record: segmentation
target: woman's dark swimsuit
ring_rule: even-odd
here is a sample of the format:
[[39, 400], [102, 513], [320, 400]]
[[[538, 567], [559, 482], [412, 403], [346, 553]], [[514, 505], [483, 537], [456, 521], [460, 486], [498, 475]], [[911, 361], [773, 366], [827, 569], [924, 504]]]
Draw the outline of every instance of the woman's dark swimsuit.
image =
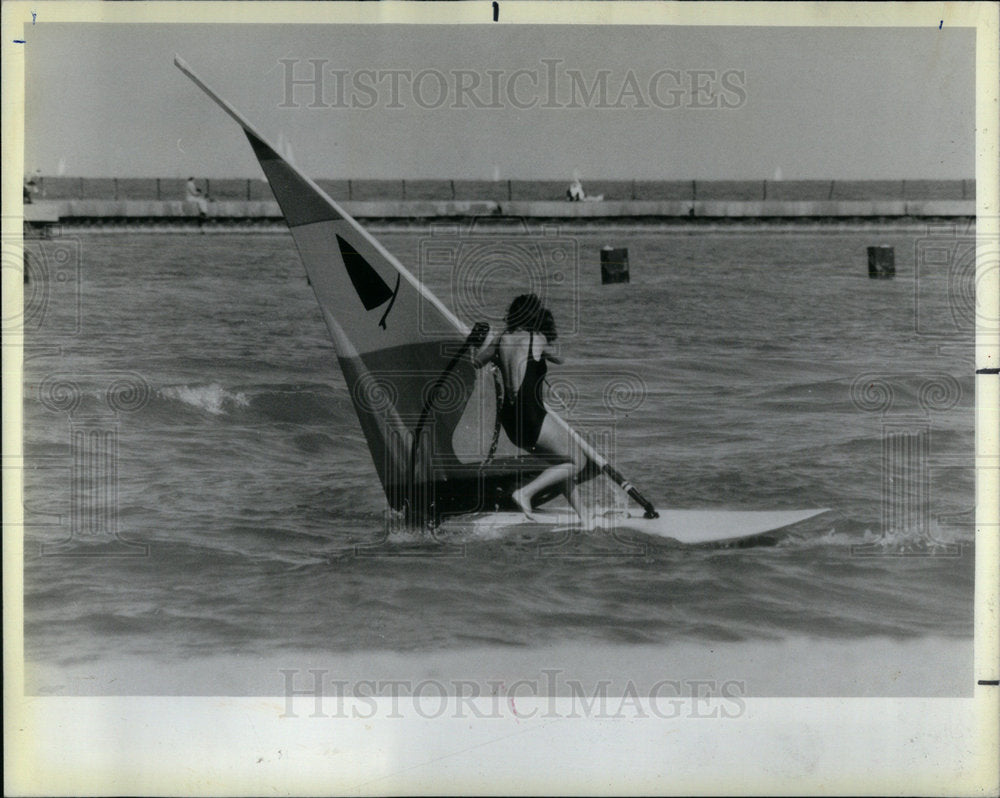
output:
[[521, 449], [531, 450], [537, 442], [546, 414], [546, 410], [541, 400], [542, 392], [541, 384], [547, 372], [547, 365], [543, 357], [535, 361], [533, 355], [533, 332], [531, 334], [525, 371], [520, 388], [513, 397], [506, 396], [499, 412], [499, 419], [505, 431], [513, 443]]

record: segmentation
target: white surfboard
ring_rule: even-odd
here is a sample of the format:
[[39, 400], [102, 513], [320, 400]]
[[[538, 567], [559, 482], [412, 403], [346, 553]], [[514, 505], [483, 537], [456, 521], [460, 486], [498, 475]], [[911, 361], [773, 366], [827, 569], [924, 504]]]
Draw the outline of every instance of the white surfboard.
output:
[[[595, 533], [613, 533], [618, 532], [639, 533], [670, 540], [685, 545], [699, 545], [730, 542], [753, 538], [784, 529], [830, 510], [819, 509], [765, 511], [701, 510], [692, 509], [660, 510], [659, 518], [649, 519], [637, 514], [611, 513], [598, 518]], [[529, 521], [523, 514], [514, 512], [486, 513], [455, 519], [452, 523], [460, 527], [472, 527], [480, 536], [493, 537], [536, 529], [579, 529], [579, 522], [570, 510], [538, 510], [533, 513], [534, 521]]]

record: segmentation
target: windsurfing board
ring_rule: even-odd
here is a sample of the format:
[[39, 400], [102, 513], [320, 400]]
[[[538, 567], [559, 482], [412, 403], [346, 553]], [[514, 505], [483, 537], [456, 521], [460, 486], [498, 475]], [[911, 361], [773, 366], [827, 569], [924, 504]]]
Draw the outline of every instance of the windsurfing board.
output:
[[[660, 510], [658, 518], [648, 519], [640, 515], [625, 513], [609, 513], [595, 519], [595, 532], [633, 532], [673, 541], [683, 545], [700, 545], [740, 541], [775, 532], [829, 511], [820, 507], [816, 509], [765, 511], [708, 510], [692, 509]], [[496, 536], [530, 527], [580, 529], [579, 521], [571, 510], [533, 510], [533, 520], [528, 520], [522, 513], [512, 512], [483, 513], [454, 519], [457, 524], [463, 527], [468, 525], [478, 532]]]
[[[455, 436], [469, 436], [463, 420], [479, 378], [468, 356], [473, 331], [319, 186], [289, 162], [237, 110], [206, 85], [178, 55], [174, 64], [242, 127], [285, 218], [336, 349], [339, 363], [390, 506], [422, 521], [433, 517], [427, 486], [433, 485], [440, 500], [453, 510], [467, 504], [479, 510], [494, 490], [508, 488], [524, 473], [521, 469], [498, 470], [496, 462], [487, 470], [488, 455], [479, 463], [464, 463], [455, 452]], [[633, 531], [689, 544], [717, 543], [757, 536], [805, 520], [823, 510], [759, 512], [672, 510], [650, 519], [625, 513], [598, 520], [600, 529]], [[651, 515], [654, 506], [552, 408], [548, 415], [574, 439], [589, 459], [588, 471], [605, 474]], [[573, 518], [562, 510], [538, 511], [535, 522], [549, 528], [573, 525]], [[489, 528], [498, 529], [525, 521], [519, 513], [482, 513]]]

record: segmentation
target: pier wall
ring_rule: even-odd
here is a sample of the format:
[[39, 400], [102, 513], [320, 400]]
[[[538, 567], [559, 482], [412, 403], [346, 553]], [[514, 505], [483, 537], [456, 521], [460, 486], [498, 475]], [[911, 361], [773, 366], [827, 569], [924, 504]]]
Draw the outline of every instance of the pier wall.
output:
[[[585, 188], [590, 195], [603, 195], [607, 201], [844, 201], [975, 200], [975, 180], [809, 180], [765, 181], [697, 180], [673, 181], [629, 180], [607, 181], [585, 180]], [[523, 180], [340, 180], [318, 179], [317, 184], [336, 201], [565, 201], [569, 181]], [[185, 180], [174, 178], [106, 178], [38, 177], [36, 200], [185, 200]], [[263, 179], [226, 179], [197, 179], [198, 188], [215, 201], [274, 201], [268, 185]]]
[[[487, 216], [550, 219], [794, 219], [968, 217], [975, 216], [975, 180], [817, 181], [588, 181], [587, 190], [604, 196], [603, 201], [570, 202], [565, 199], [566, 183], [559, 181], [358, 180], [318, 180], [319, 186], [356, 218], [396, 220], [465, 218]], [[172, 178], [83, 178], [51, 177], [37, 179], [31, 203], [25, 203], [25, 220], [36, 227], [54, 224], [105, 226], [147, 224], [160, 227], [209, 219], [218, 224], [280, 224], [282, 216], [265, 180], [233, 180], [205, 179], [197, 182], [210, 198], [204, 216], [195, 202], [185, 200], [185, 181]]]
[[[913, 217], [971, 217], [975, 215], [975, 200], [866, 200], [808, 201], [776, 200], [622, 201], [608, 200], [599, 202], [533, 201], [445, 201], [413, 200], [345, 201], [341, 204], [347, 212], [359, 219], [440, 219], [490, 216], [553, 219], [673, 218], [678, 219], [816, 218]], [[282, 216], [276, 201], [211, 201], [203, 218], [196, 203], [179, 200], [162, 201], [148, 200], [45, 200], [24, 206], [25, 220], [33, 224], [99, 224], [104, 221], [164, 223], [194, 221], [204, 218], [221, 223], [281, 222]]]

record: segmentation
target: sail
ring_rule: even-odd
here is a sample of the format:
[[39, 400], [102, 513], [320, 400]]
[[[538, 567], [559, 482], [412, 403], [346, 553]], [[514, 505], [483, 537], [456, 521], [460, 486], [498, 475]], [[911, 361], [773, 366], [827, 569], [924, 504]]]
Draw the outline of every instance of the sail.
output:
[[[531, 462], [490, 461], [498, 431], [494, 393], [471, 362], [471, 330], [337, 203], [284, 158], [247, 121], [203, 84], [178, 57], [174, 63], [241, 125], [266, 176], [287, 223], [337, 351], [338, 359], [379, 477], [391, 506], [421, 516], [509, 507], [509, 493], [517, 479], [537, 473], [541, 469]], [[470, 403], [478, 384], [481, 395]]]
[[446, 472], [459, 464], [451, 439], [472, 393], [477, 378], [466, 343], [470, 331], [435, 302], [420, 283], [352, 219], [253, 132], [245, 131], [286, 219], [334, 343], [348, 389], [385, 491], [394, 505], [400, 503], [412, 485], [435, 481], [435, 470]]
[[[286, 220], [338, 354], [339, 363], [390, 506], [403, 511], [413, 520], [433, 520], [448, 514], [514, 509], [510, 494], [517, 484], [538, 475], [547, 465], [535, 459], [494, 458], [499, 431], [496, 402], [470, 400], [483, 381], [473, 365], [470, 350], [476, 346], [480, 328], [470, 329], [315, 183], [282, 157], [248, 121], [203, 83], [177, 55], [174, 63], [243, 128]], [[580, 482], [603, 472], [643, 508], [647, 519], [659, 517], [651, 503], [549, 407], [549, 415], [586, 455], [589, 464], [575, 477]], [[546, 502], [559, 492], [557, 487], [536, 495], [535, 504]]]

